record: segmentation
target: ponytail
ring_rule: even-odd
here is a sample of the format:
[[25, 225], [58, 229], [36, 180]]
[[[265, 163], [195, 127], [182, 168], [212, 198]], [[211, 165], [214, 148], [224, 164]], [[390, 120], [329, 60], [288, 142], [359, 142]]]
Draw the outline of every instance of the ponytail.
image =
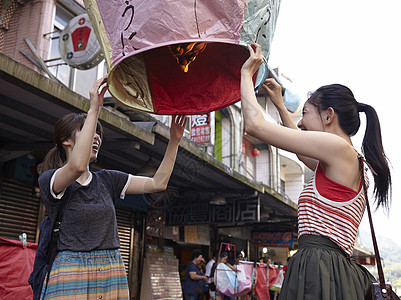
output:
[[[63, 142], [69, 139], [75, 139], [75, 134], [77, 130], [81, 130], [84, 124], [86, 118], [86, 114], [80, 113], [81, 114], [71, 113], [66, 115], [62, 118], [57, 121], [55, 125], [54, 134], [55, 147], [52, 148], [45, 157], [43, 162], [38, 167], [38, 173], [40, 174], [49, 169], [60, 168], [66, 164], [67, 160], [66, 154], [65, 150], [63, 146]], [[96, 131], [103, 140], [103, 129], [99, 121], [97, 121]]]
[[66, 154], [64, 148], [61, 146], [56, 145], [55, 147], [54, 147], [48, 152], [43, 161], [38, 167], [38, 171], [39, 175], [41, 174], [45, 171], [51, 169], [61, 168], [66, 162]]
[[331, 107], [337, 113], [340, 127], [351, 137], [358, 132], [360, 125], [360, 119], [359, 112], [365, 112], [367, 122], [365, 133], [362, 144], [362, 153], [365, 157], [368, 163], [374, 171], [374, 195], [376, 199], [376, 203], [377, 207], [382, 206], [388, 210], [390, 205], [391, 187], [391, 177], [388, 160], [384, 152], [382, 141], [380, 125], [378, 117], [373, 107], [369, 105], [357, 102], [352, 92], [348, 87], [338, 84], [333, 84], [320, 87], [312, 94], [308, 100], [312, 104], [317, 108], [319, 113]]
[[376, 111], [372, 106], [358, 102], [358, 111], [366, 113], [366, 129], [362, 144], [362, 153], [370, 166], [371, 166], [375, 184], [374, 193], [376, 200], [376, 208], [382, 206], [388, 210], [390, 205], [391, 189], [391, 176], [388, 161], [383, 149], [380, 123]]

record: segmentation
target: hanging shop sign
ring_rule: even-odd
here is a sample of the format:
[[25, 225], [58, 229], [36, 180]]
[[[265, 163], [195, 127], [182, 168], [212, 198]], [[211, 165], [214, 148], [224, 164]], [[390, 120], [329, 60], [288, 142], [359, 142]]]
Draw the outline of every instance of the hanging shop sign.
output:
[[184, 226], [184, 239], [185, 243], [197, 244], [206, 245], [210, 245], [210, 235], [209, 226], [207, 225], [186, 225], [188, 226]]
[[[250, 54], [244, 45], [256, 42], [262, 45], [263, 55], [267, 60], [274, 33], [280, 5], [280, 0], [254, 0], [190, 1], [184, 5], [181, 1], [143, 0], [83, 0], [104, 54], [108, 68], [108, 83], [110, 93], [121, 102], [131, 108], [151, 113], [162, 114], [200, 114], [223, 108], [240, 100], [240, 68]], [[264, 77], [255, 76], [255, 85], [260, 85]], [[263, 71], [268, 68], [264, 63]]]
[[198, 244], [199, 243], [198, 238], [198, 230], [196, 225], [189, 225], [184, 227], [184, 238], [186, 243]]
[[103, 60], [103, 53], [92, 27], [90, 20], [87, 14], [82, 14], [70, 20], [69, 22], [62, 32], [59, 39], [59, 53], [62, 59], [70, 66], [81, 70], [86, 70], [94, 67]]
[[251, 243], [254, 245], [258, 246], [273, 247], [292, 247], [293, 245], [293, 232], [291, 231], [252, 231]]
[[198, 115], [191, 115], [190, 137], [192, 141], [201, 146], [212, 146], [214, 141], [214, 112]]
[[166, 211], [166, 225], [190, 225], [194, 224], [227, 223], [239, 222], [248, 223], [258, 222], [260, 219], [260, 206], [258, 198], [253, 199], [235, 200], [236, 201], [229, 202], [225, 205], [219, 206], [206, 203], [196, 203], [186, 206], [172, 207]]

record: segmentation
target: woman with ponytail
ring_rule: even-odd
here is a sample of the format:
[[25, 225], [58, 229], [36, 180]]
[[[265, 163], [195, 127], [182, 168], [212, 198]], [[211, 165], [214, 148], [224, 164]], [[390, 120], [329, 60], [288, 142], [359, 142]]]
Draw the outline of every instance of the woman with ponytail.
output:
[[[299, 250], [290, 260], [279, 299], [318, 299], [322, 300], [335, 299], [349, 300], [364, 299], [370, 290], [370, 285], [375, 279], [367, 270], [350, 257], [352, 253], [359, 226], [366, 206], [362, 181], [366, 177], [366, 168], [370, 165], [374, 178], [374, 190], [377, 206], [389, 207], [391, 184], [391, 178], [388, 161], [383, 150], [379, 120], [373, 107], [356, 101], [350, 89], [340, 84], [334, 84], [321, 87], [312, 93], [304, 105], [302, 112], [302, 119], [295, 125], [284, 105], [280, 85], [273, 79], [267, 79], [263, 86], [279, 113], [283, 126], [268, 122], [264, 119], [255, 96], [252, 77], [263, 61], [260, 46], [256, 44], [248, 45], [250, 56], [241, 69], [241, 99], [244, 118], [245, 132], [270, 145], [295, 153], [308, 168], [314, 170], [314, 174], [300, 195], [298, 203], [298, 240]], [[350, 138], [358, 132], [360, 125], [360, 113], [366, 113], [367, 125], [360, 155], [353, 146]], [[365, 162], [361, 168], [359, 164], [361, 155], [365, 156]]]
[[119, 250], [120, 244], [118, 235], [115, 210], [114, 206], [118, 198], [124, 198], [125, 194], [140, 194], [158, 192], [166, 189], [174, 165], [179, 144], [183, 134], [186, 122], [186, 116], [173, 116], [170, 129], [170, 139], [163, 159], [153, 178], [137, 176], [114, 170], [89, 171], [89, 164], [96, 160], [102, 141], [102, 127], [97, 119], [103, 104], [103, 97], [107, 89], [107, 77], [96, 81], [90, 90], [90, 107], [87, 114], [68, 114], [55, 124], [55, 146], [45, 158], [40, 168], [39, 185], [42, 199], [50, 218], [55, 219], [61, 204], [65, 207], [59, 231], [57, 246], [58, 253], [51, 268], [48, 283], [43, 285], [41, 299], [129, 299], [129, 293], [125, 267]]

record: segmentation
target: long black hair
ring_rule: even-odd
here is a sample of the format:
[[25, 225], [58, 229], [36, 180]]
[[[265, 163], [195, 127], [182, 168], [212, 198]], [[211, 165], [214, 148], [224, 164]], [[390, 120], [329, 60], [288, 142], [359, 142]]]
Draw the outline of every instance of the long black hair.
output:
[[362, 153], [366, 160], [373, 170], [374, 184], [374, 194], [376, 201], [377, 207], [382, 206], [388, 210], [390, 205], [391, 197], [391, 177], [388, 158], [386, 156], [383, 148], [380, 123], [376, 112], [374, 108], [367, 104], [357, 102], [352, 92], [348, 87], [338, 84], [334, 84], [321, 87], [311, 94], [309, 101], [321, 112], [331, 107], [337, 113], [340, 127], [350, 136], [355, 135], [358, 131], [361, 123], [360, 121], [359, 112], [364, 112], [366, 116], [366, 127], [362, 145]]
[[[77, 130], [81, 130], [84, 124], [86, 118], [86, 114], [82, 113], [78, 114], [74, 113], [71, 113], [66, 115], [62, 118], [57, 121], [55, 125], [54, 134], [54, 138], [55, 146], [48, 152], [43, 161], [38, 167], [38, 173], [40, 174], [49, 169], [60, 168], [65, 165], [66, 161], [66, 153], [63, 147], [63, 142], [69, 139], [75, 139], [75, 134]], [[103, 129], [99, 121], [97, 121], [97, 126], [96, 131], [100, 136], [103, 140]]]

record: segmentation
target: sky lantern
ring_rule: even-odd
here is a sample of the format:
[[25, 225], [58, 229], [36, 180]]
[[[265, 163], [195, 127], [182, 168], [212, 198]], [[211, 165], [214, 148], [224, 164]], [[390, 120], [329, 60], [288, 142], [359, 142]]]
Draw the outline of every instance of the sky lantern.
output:
[[223, 108], [240, 100], [240, 70], [248, 55], [246, 44], [256, 42], [262, 45], [264, 58], [268, 58], [279, 9], [280, 0], [256, 1], [235, 0], [221, 1], [194, 0], [188, 1], [154, 0], [84, 0], [87, 12], [105, 57], [108, 70], [109, 91], [118, 101], [131, 108], [149, 113], [162, 114], [199, 114]]

